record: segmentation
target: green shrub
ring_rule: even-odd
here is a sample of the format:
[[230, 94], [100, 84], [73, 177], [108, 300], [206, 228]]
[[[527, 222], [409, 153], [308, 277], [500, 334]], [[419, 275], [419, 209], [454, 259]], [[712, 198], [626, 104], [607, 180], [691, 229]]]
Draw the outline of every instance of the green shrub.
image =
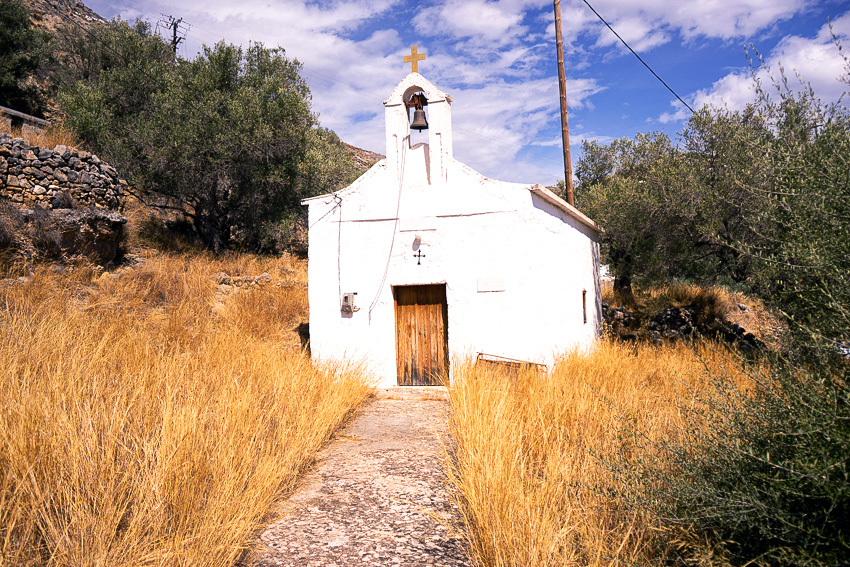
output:
[[768, 373], [764, 367], [750, 367], [751, 384], [737, 385], [722, 376], [712, 377], [712, 388], [698, 396], [698, 404], [681, 405], [689, 426], [678, 431], [659, 447], [647, 447], [638, 436], [630, 437], [646, 450], [629, 453], [635, 456], [621, 470], [638, 489], [636, 501], [650, 508], [658, 516], [666, 544], [665, 552], [675, 563], [728, 563], [734, 565], [804, 565], [819, 566], [847, 564], [850, 551], [850, 393], [847, 363], [838, 361], [829, 367], [796, 368], [784, 361], [774, 360]]

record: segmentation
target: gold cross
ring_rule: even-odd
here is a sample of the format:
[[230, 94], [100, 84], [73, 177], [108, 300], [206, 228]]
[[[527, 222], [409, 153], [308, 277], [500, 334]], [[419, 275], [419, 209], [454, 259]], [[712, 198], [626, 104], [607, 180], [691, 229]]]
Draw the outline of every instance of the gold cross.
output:
[[411, 47], [411, 55], [407, 56], [403, 58], [404, 63], [412, 63], [412, 72], [418, 73], [418, 61], [426, 60], [426, 54], [418, 54], [417, 46], [415, 45]]

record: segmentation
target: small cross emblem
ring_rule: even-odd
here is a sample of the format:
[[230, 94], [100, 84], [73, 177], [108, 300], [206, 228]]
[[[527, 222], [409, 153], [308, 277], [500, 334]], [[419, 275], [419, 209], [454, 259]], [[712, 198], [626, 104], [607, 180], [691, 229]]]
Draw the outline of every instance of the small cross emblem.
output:
[[426, 59], [426, 54], [418, 54], [418, 47], [415, 45], [411, 47], [411, 55], [407, 56], [403, 58], [404, 63], [411, 63], [412, 67], [412, 72], [418, 73], [418, 62]]
[[412, 255], [417, 258], [418, 258], [417, 265], [421, 265], [421, 258], [425, 256], [420, 249], [417, 254]]

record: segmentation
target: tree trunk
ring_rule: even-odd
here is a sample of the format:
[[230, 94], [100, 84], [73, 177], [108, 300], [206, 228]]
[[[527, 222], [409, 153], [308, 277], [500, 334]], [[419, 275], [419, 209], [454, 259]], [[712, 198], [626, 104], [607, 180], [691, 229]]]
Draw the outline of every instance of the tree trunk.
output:
[[633, 302], [634, 298], [632, 287], [631, 275], [627, 274], [616, 274], [614, 279], [613, 288], [615, 294], [621, 301], [628, 302]]
[[218, 253], [224, 248], [225, 242], [222, 229], [212, 213], [202, 209], [196, 216], [194, 220], [195, 228], [205, 245], [214, 252]]

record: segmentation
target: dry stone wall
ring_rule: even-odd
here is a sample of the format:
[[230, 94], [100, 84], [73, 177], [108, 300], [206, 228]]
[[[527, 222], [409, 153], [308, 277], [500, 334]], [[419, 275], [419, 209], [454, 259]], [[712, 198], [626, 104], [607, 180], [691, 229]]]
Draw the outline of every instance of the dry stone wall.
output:
[[123, 211], [127, 184], [120, 179], [116, 170], [91, 153], [59, 145], [51, 149], [31, 145], [24, 138], [14, 138], [7, 134], [0, 134], [0, 196], [24, 207], [40, 206], [54, 208], [69, 208], [72, 202], [80, 206], [119, 211]]

